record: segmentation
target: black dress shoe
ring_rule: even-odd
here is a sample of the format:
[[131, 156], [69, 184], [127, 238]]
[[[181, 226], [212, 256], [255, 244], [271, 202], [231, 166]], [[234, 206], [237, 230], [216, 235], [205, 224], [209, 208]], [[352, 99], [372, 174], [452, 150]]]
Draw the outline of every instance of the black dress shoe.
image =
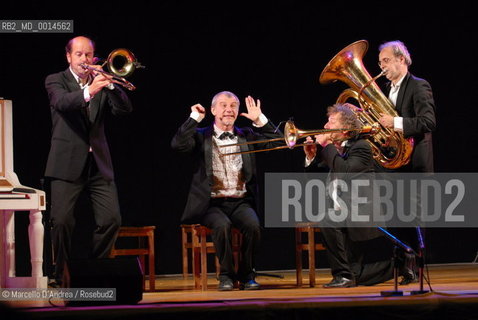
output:
[[403, 274], [402, 279], [399, 283], [399, 285], [407, 285], [411, 283], [417, 283], [418, 281], [418, 276], [415, 274], [413, 273], [409, 275], [404, 276]]
[[351, 279], [346, 278], [341, 276], [336, 276], [332, 281], [327, 284], [323, 285], [324, 288], [344, 288], [355, 287], [356, 285], [355, 281]]
[[52, 281], [48, 282], [48, 288], [61, 288], [62, 286], [62, 281], [60, 280], [50, 280]]
[[241, 290], [259, 290], [261, 285], [254, 280], [248, 280], [250, 281], [242, 282], [240, 283], [239, 288]]
[[399, 285], [407, 285], [411, 283], [415, 283], [418, 282], [418, 276], [416, 272], [411, 268], [402, 268], [401, 272], [400, 270], [400, 274], [402, 277], [401, 282], [400, 280]]
[[404, 260], [402, 265], [399, 271], [399, 275], [402, 276], [402, 280], [398, 283], [401, 285], [405, 285], [418, 282], [418, 278], [416, 269], [415, 256], [411, 254], [405, 253]]
[[231, 279], [227, 278], [228, 279], [221, 279], [219, 284], [218, 286], [218, 290], [221, 291], [232, 291], [234, 286], [233, 282]]

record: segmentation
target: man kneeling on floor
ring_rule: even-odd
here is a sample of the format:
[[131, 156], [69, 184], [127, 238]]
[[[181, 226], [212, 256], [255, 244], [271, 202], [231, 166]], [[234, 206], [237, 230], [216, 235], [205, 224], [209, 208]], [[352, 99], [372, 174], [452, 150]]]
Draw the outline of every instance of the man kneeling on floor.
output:
[[[371, 263], [364, 263], [367, 250], [371, 249], [372, 244], [382, 240], [386, 242], [381, 231], [375, 227], [322, 227], [321, 232], [333, 278], [331, 282], [323, 286], [327, 288], [353, 287], [357, 285], [372, 285], [393, 279], [393, 260], [389, 258]], [[346, 177], [346, 179], [370, 179], [374, 173], [374, 161], [370, 144], [363, 136], [354, 134], [358, 131], [339, 131], [326, 134], [315, 135], [315, 142], [307, 136], [308, 145], [304, 146], [306, 171], [328, 171], [332, 180], [338, 177]], [[353, 111], [356, 106], [347, 103], [343, 104], [337, 104], [328, 108], [328, 121], [325, 125], [324, 129], [359, 129], [361, 125]], [[399, 256], [399, 273], [402, 277], [400, 284], [407, 284], [416, 281], [417, 277], [414, 269], [414, 256], [401, 252]], [[340, 211], [340, 202], [332, 194], [330, 207]], [[362, 205], [363, 210], [373, 210], [372, 196], [368, 196], [369, 202]], [[342, 200], [346, 203], [350, 203], [352, 199], [346, 197]]]

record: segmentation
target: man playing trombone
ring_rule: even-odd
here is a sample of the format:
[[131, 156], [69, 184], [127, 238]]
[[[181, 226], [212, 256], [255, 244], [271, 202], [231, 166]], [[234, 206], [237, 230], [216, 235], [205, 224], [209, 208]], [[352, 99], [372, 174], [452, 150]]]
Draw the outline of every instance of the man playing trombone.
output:
[[[328, 170], [332, 180], [345, 177], [349, 179], [373, 179], [374, 167], [374, 161], [370, 145], [361, 135], [353, 134], [362, 126], [353, 111], [356, 107], [350, 104], [337, 104], [328, 108], [328, 121], [325, 125], [324, 129], [348, 129], [344, 131], [315, 135], [315, 144], [311, 137], [307, 137], [304, 149], [306, 160], [305, 164], [308, 171], [319, 170]], [[346, 223], [343, 227], [321, 226], [321, 232], [333, 278], [331, 282], [323, 286], [327, 288], [352, 287], [358, 285], [371, 285], [383, 282], [393, 278], [393, 264], [391, 259], [370, 263], [365, 263], [367, 242], [383, 235], [378, 228], [370, 227], [351, 227]], [[360, 206], [360, 210], [366, 210], [369, 214], [373, 209], [372, 187], [365, 189], [367, 202]], [[338, 192], [335, 188], [331, 195], [329, 207], [341, 211], [341, 203], [338, 198]], [[404, 278], [413, 277], [413, 273], [407, 266], [402, 255], [400, 273]], [[350, 194], [341, 197], [346, 206], [351, 206]], [[319, 155], [317, 145], [321, 149]]]
[[127, 114], [132, 111], [132, 105], [124, 91], [112, 82], [111, 76], [84, 68], [84, 66], [93, 64], [95, 46], [91, 39], [80, 36], [72, 39], [66, 45], [66, 56], [69, 66], [66, 70], [48, 76], [45, 81], [50, 104], [52, 123], [52, 133], [51, 146], [46, 167], [45, 176], [51, 178], [51, 205], [52, 241], [56, 265], [55, 272], [56, 286], [61, 285], [64, 264], [71, 256], [70, 250], [75, 219], [74, 214], [75, 205], [82, 191], [86, 190], [91, 201], [96, 225], [93, 236], [91, 258], [107, 258], [114, 243], [121, 221], [120, 211], [111, 158], [104, 130], [104, 121], [107, 111], [117, 115]]
[[[245, 99], [247, 112], [239, 114], [253, 121], [253, 128], [239, 128], [234, 125], [239, 113], [239, 98], [230, 91], [222, 91], [213, 97], [210, 110], [214, 118], [214, 123], [204, 128], [198, 128], [199, 123], [205, 118], [206, 110], [201, 104], [192, 105], [190, 117], [180, 127], [171, 142], [171, 147], [175, 150], [192, 156], [194, 171], [188, 198], [182, 218], [183, 223], [200, 223], [213, 230], [212, 237], [220, 265], [219, 285], [217, 290], [224, 291], [233, 290], [235, 280], [240, 281], [240, 289], [257, 290], [261, 286], [255, 281], [254, 258], [260, 239], [260, 223], [256, 213], [257, 185], [255, 158], [254, 154], [246, 153], [256, 146], [262, 148], [277, 145], [278, 141], [250, 144], [246, 142], [282, 137], [276, 128], [262, 113], [260, 100], [255, 101], [250, 95]], [[238, 227], [243, 237], [238, 273], [234, 269], [231, 241], [231, 227]], [[238, 154], [224, 155], [237, 152], [246, 152]]]

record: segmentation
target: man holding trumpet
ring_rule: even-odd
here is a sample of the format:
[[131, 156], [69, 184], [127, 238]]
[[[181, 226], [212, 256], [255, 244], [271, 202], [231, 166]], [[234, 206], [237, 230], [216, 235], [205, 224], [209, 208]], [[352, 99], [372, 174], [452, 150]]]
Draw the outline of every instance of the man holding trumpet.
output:
[[[94, 42], [87, 37], [79, 36], [70, 40], [65, 47], [69, 67], [64, 71], [47, 76], [45, 84], [50, 104], [52, 123], [52, 133], [51, 146], [44, 175], [50, 179], [51, 206], [50, 217], [52, 229], [51, 234], [56, 265], [53, 286], [61, 286], [64, 264], [71, 257], [70, 250], [75, 221], [74, 214], [75, 206], [81, 192], [86, 191], [91, 202], [96, 224], [92, 241], [91, 258], [108, 258], [121, 223], [120, 211], [111, 158], [104, 130], [104, 119], [107, 112], [111, 112], [115, 115], [122, 115], [132, 112], [132, 104], [123, 90], [114, 84], [110, 75], [85, 68], [82, 64], [91, 65], [94, 61]], [[102, 66], [91, 66], [100, 70]]]

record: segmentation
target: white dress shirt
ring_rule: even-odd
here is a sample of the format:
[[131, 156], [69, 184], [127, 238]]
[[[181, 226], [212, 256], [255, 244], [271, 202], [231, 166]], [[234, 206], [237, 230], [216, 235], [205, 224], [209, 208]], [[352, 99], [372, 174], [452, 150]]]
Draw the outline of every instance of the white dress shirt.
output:
[[[84, 85], [77, 74], [72, 70], [71, 66], [70, 65], [70, 70], [76, 81], [80, 86], [81, 89], [83, 89], [83, 95], [85, 102], [89, 102], [93, 97], [90, 95], [89, 91], [89, 87], [90, 81], [87, 81]], [[110, 90], [114, 90], [114, 85], [112, 82], [105, 87], [108, 88]]]
[[[238, 143], [238, 139], [235, 135], [230, 138], [220, 139], [219, 137], [225, 132], [214, 124], [214, 131], [212, 147], [212, 159], [213, 185], [211, 189], [211, 198], [222, 198], [227, 197], [236, 198], [240, 198], [244, 197], [247, 191], [246, 188], [246, 183], [242, 168], [243, 168], [243, 164], [242, 155], [239, 154], [235, 155], [221, 156], [221, 154], [226, 154], [240, 152], [240, 146], [221, 147], [221, 146]], [[256, 127], [263, 127], [268, 121], [267, 117], [264, 114], [260, 114], [258, 123], [252, 123]], [[205, 116], [195, 111], [192, 111], [190, 117], [200, 123]]]
[[[340, 210], [340, 204], [338, 200], [338, 189], [337, 191], [338, 184], [336, 179], [331, 180], [332, 186], [332, 192], [330, 195], [334, 205], [334, 210]], [[309, 160], [306, 156], [305, 158], [305, 167], [307, 167], [312, 163], [315, 158], [315, 157]], [[341, 143], [340, 147], [343, 149], [345, 146], [348, 140], [346, 140]], [[337, 150], [340, 155], [342, 156], [340, 152]]]
[[[395, 107], [397, 101], [399, 90], [405, 76], [405, 75], [395, 84], [391, 83], [391, 87], [388, 98], [393, 104]], [[394, 117], [394, 131], [401, 132], [403, 132], [403, 118], [401, 117]]]

